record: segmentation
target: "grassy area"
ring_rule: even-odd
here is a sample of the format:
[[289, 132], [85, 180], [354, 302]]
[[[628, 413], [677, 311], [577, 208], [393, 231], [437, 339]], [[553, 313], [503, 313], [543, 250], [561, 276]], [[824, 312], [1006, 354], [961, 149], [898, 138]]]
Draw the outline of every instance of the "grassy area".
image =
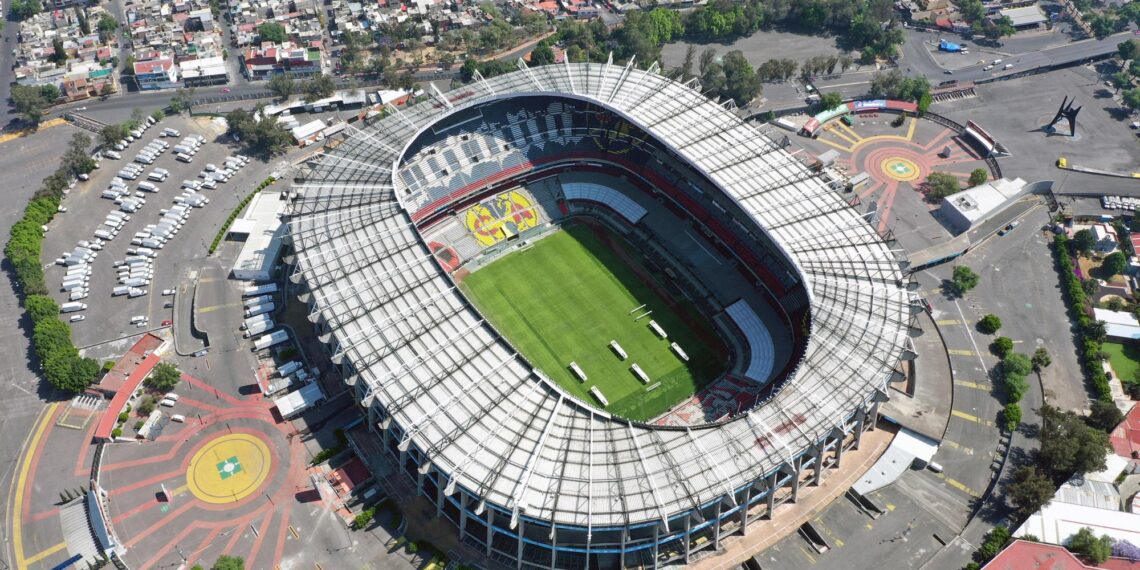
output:
[[1129, 381], [1133, 379], [1138, 368], [1140, 368], [1140, 347], [1116, 343], [1106, 342], [1102, 344], [1102, 349], [1110, 355], [1110, 362], [1116, 376], [1124, 380]]
[[[468, 276], [461, 284], [467, 295], [489, 321], [495, 325], [522, 354], [567, 391], [592, 404], [601, 406], [588, 390], [596, 384], [611, 404], [605, 410], [631, 419], [647, 420], [660, 414], [709, 383], [723, 370], [727, 349], [692, 305], [667, 299], [639, 278], [636, 272], [590, 228], [572, 224], [523, 251], [511, 254]], [[674, 355], [667, 340], [659, 339], [648, 326], [652, 318], [690, 355], [687, 364]], [[617, 340], [630, 357], [622, 362], [608, 347], [609, 340]], [[637, 321], [628, 312], [644, 303], [653, 314]], [[636, 362], [651, 379], [646, 386], [629, 369]], [[589, 378], [581, 383], [568, 367], [573, 360]]]

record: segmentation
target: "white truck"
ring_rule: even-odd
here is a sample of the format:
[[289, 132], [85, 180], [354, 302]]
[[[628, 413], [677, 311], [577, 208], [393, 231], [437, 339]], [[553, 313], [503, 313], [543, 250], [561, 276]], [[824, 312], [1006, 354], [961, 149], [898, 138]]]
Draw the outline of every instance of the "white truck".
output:
[[254, 350], [263, 350], [289, 340], [289, 333], [285, 330], [277, 330], [262, 336], [254, 340]]
[[246, 330], [255, 325], [262, 323], [269, 323], [271, 329], [273, 321], [271, 317], [265, 314], [252, 317], [244, 320], [243, 324], [240, 326], [241, 330]]
[[243, 333], [243, 337], [248, 338], [266, 332], [274, 326], [274, 324], [271, 320], [267, 322], [259, 322], [248, 328]]
[[243, 290], [243, 296], [250, 297], [269, 294], [277, 292], [278, 288], [276, 283], [267, 283], [264, 284], [247, 287]]
[[75, 312], [84, 310], [88, 307], [87, 304], [78, 302], [69, 302], [63, 303], [60, 307], [60, 313], [66, 313]]
[[246, 309], [244, 315], [246, 318], [271, 312], [275, 309], [275, 303], [269, 303], [267, 304], [259, 305]]
[[285, 377], [300, 369], [302, 367], [302, 363], [299, 361], [292, 361], [282, 365], [277, 368], [277, 374], [282, 377]]
[[246, 299], [243, 302], [244, 307], [248, 309], [249, 308], [255, 306], [269, 303], [273, 302], [273, 297], [270, 295], [263, 295], [258, 297]]

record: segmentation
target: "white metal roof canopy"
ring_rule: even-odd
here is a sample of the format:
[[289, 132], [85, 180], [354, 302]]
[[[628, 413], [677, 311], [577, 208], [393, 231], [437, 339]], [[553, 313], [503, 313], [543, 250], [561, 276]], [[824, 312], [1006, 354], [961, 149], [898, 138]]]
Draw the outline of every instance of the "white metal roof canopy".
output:
[[[401, 428], [406, 442], [425, 452], [437, 470], [450, 475], [454, 483], [505, 509], [520, 507], [526, 517], [566, 525], [602, 527], [666, 519], [752, 483], [829, 435], [887, 383], [905, 345], [911, 305], [896, 258], [865, 219], [765, 135], [691, 89], [653, 73], [599, 64], [569, 64], [529, 69], [480, 82], [401, 111], [353, 134], [312, 169], [290, 223], [297, 257], [320, 317], [331, 326], [331, 341]], [[419, 240], [407, 210], [394, 206], [394, 166], [416, 135], [450, 110], [514, 96], [543, 94], [582, 99], [608, 108], [649, 133], [713, 182], [759, 225], [799, 269], [810, 298], [812, 329], [802, 361], [780, 391], [766, 403], [724, 424], [687, 430], [665, 430], [614, 418], [572, 398], [530, 370], [465, 303]]]

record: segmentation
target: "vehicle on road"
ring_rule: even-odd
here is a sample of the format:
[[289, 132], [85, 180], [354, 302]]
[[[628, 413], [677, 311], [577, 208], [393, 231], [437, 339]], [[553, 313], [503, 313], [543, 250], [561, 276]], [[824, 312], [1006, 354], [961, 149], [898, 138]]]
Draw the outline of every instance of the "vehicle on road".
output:
[[79, 322], [85, 320], [85, 316], [83, 315], [75, 315], [77, 316], [73, 316], [68, 320], [71, 322]]

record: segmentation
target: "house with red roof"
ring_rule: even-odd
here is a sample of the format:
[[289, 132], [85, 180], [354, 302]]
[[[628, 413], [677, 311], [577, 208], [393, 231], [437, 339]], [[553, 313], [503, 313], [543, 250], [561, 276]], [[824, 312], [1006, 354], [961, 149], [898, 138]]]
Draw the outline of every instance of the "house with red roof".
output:
[[152, 90], [174, 88], [179, 86], [178, 69], [173, 58], [166, 55], [162, 55], [154, 59], [138, 61], [134, 63], [134, 74], [140, 90]]
[[1098, 565], [1087, 564], [1075, 555], [1063, 547], [1049, 544], [1020, 540], [1016, 540], [981, 568], [985, 570], [1140, 570], [1140, 562], [1119, 558], [1111, 558]]

